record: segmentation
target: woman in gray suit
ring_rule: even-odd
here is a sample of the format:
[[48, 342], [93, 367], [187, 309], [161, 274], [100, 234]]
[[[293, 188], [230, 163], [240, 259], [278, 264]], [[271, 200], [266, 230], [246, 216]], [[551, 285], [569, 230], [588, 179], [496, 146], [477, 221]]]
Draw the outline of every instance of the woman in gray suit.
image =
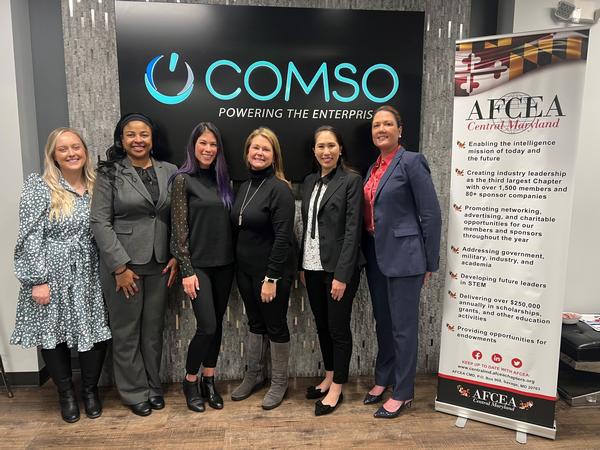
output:
[[136, 415], [147, 416], [155, 409], [163, 409], [164, 401], [159, 375], [162, 350], [162, 334], [168, 287], [172, 285], [177, 273], [177, 263], [169, 252], [170, 204], [169, 179], [177, 167], [161, 159], [155, 125], [147, 116], [135, 113], [124, 115], [117, 124], [114, 134], [114, 145], [107, 150], [107, 159], [99, 164], [90, 217], [91, 225], [100, 253], [100, 275], [109, 314], [110, 327], [113, 334], [113, 362], [116, 386], [123, 401]]

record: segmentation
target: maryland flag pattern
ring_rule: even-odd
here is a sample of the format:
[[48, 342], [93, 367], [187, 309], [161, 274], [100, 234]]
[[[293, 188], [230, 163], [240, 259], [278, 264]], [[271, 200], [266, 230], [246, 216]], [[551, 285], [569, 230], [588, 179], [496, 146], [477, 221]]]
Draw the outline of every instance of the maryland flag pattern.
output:
[[549, 65], [575, 60], [587, 60], [589, 30], [567, 31], [534, 35], [510, 37], [472, 42], [458, 43], [456, 47], [455, 60], [455, 96], [468, 96], [480, 93], [527, 73]]

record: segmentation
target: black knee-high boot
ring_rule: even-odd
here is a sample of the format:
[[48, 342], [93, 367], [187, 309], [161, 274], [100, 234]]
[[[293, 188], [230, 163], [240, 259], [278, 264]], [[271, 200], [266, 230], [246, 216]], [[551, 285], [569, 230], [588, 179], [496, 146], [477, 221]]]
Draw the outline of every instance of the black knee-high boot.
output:
[[70, 423], [78, 421], [80, 417], [79, 408], [72, 381], [70, 351], [65, 342], [57, 345], [55, 349], [42, 349], [41, 352], [50, 376], [57, 387], [59, 396], [59, 401], [63, 420]]
[[97, 386], [102, 370], [103, 364], [105, 359], [107, 344], [106, 342], [95, 343], [89, 351], [83, 352], [79, 352], [79, 358], [81, 370], [82, 390], [82, 395], [86, 416], [93, 419], [99, 417], [102, 413], [102, 405], [98, 395], [98, 390]]

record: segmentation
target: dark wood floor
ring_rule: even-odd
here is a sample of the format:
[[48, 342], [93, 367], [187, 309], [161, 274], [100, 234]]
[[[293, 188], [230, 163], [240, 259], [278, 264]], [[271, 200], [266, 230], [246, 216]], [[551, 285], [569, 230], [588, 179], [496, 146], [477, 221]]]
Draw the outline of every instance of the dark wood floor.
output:
[[[16, 388], [14, 399], [8, 399], [0, 388], [0, 448], [92, 448], [115, 447], [156, 448], [324, 448], [488, 448], [523, 447], [516, 443], [514, 431], [472, 421], [463, 429], [454, 427], [455, 417], [433, 411], [436, 381], [434, 376], [418, 377], [415, 405], [395, 421], [371, 418], [375, 408], [362, 405], [362, 398], [371, 381], [364, 377], [350, 382], [345, 388], [345, 402], [332, 415], [316, 418], [313, 403], [303, 397], [305, 389], [315, 379], [303, 378], [292, 380], [290, 392], [281, 406], [273, 411], [264, 411], [259, 407], [264, 390], [241, 402], [227, 401], [229, 393], [236, 383], [221, 382], [219, 386], [226, 399], [225, 409], [218, 411], [208, 408], [205, 413], [198, 414], [187, 410], [179, 385], [166, 386], [166, 408], [146, 418], [137, 417], [122, 405], [114, 388], [101, 390], [105, 408], [101, 418], [92, 421], [84, 416], [76, 424], [68, 424], [60, 420], [54, 386], [49, 382], [41, 388]], [[529, 435], [527, 448], [600, 448], [600, 408], [592, 409], [571, 408], [559, 400], [557, 411], [558, 434], [556, 442]]]

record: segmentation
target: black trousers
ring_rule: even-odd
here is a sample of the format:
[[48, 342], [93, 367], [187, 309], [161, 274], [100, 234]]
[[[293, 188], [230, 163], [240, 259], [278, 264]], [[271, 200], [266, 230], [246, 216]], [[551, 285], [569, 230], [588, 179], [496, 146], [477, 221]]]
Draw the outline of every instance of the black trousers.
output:
[[331, 296], [333, 273], [322, 271], [311, 271], [305, 270], [306, 287], [310, 304], [315, 320], [325, 370], [334, 372], [333, 382], [340, 384], [347, 382], [352, 350], [352, 337], [350, 324], [353, 300], [357, 290], [360, 279], [360, 272], [357, 270], [347, 285], [342, 299], [338, 301], [334, 300]]
[[277, 281], [276, 292], [276, 297], [269, 303], [262, 302], [260, 295], [263, 277], [250, 275], [238, 270], [236, 277], [239, 291], [245, 306], [246, 312], [251, 333], [262, 335], [266, 334], [271, 341], [279, 343], [289, 342], [290, 336], [287, 321], [287, 312], [291, 287], [291, 279], [287, 278], [283, 278]]
[[230, 264], [225, 266], [199, 269], [195, 267], [196, 275], [199, 281], [199, 289], [196, 299], [190, 300], [196, 320], [197, 326], [195, 334], [189, 344], [186, 362], [186, 371], [190, 374], [197, 374], [202, 364], [206, 368], [212, 368], [216, 367], [222, 339], [222, 322], [227, 306], [234, 274], [234, 265]]

